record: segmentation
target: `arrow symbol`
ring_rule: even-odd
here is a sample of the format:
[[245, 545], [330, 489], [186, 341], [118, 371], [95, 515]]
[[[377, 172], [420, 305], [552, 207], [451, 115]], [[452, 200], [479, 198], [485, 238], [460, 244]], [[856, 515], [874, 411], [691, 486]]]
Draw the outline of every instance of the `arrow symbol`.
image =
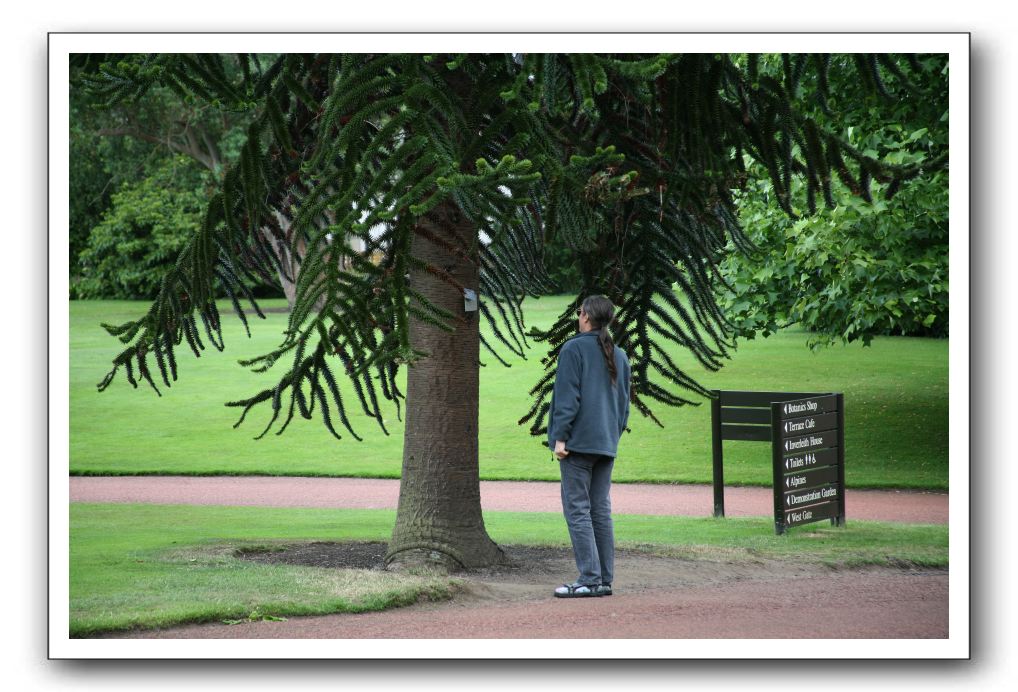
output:
[[788, 425], [787, 421], [784, 425], [784, 432], [787, 433], [788, 431]]
[[783, 408], [785, 414], [787, 415], [788, 413], [788, 406], [786, 403]]
[[789, 461], [790, 460], [786, 459], [785, 463], [786, 471], [789, 467]]
[[785, 447], [785, 451], [788, 451], [789, 447], [789, 442], [787, 441], [786, 440], [784, 445]]
[[786, 487], [788, 487], [790, 486], [790, 482], [789, 478], [786, 478]]

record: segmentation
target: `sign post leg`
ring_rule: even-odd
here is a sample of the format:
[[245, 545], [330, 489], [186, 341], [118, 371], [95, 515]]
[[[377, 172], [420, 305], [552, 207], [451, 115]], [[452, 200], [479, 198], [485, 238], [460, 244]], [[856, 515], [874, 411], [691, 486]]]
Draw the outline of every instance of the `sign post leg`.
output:
[[714, 397], [711, 404], [712, 426], [713, 474], [713, 516], [716, 518], [725, 516], [724, 501], [723, 459], [721, 423], [721, 410], [720, 391], [712, 390]]
[[783, 458], [781, 426], [781, 404], [777, 402], [771, 403], [772, 449], [773, 486], [775, 533], [781, 536], [785, 531], [784, 499], [782, 482], [783, 474], [782, 462]]
[[840, 392], [837, 396], [837, 449], [838, 485], [839, 491], [837, 517], [832, 519], [832, 524], [836, 526], [844, 526], [846, 517], [845, 494], [845, 454], [844, 431], [845, 427], [844, 394]]

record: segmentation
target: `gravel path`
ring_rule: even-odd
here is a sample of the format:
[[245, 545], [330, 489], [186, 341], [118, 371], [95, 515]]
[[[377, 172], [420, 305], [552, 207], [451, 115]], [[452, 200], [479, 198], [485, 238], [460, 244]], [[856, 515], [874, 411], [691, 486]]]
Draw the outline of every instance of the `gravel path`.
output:
[[[70, 498], [72, 502], [113, 502], [295, 507], [361, 508], [396, 508], [399, 490], [398, 480], [380, 479], [282, 477], [205, 477], [141, 476], [137, 477], [70, 477]], [[915, 523], [948, 523], [948, 494], [920, 491], [850, 490], [846, 491], [846, 520], [859, 519]], [[616, 484], [612, 488], [613, 513], [620, 514], [710, 516], [713, 505], [712, 487], [704, 485]], [[530, 482], [482, 481], [481, 486], [482, 507], [488, 511], [561, 512], [558, 482]], [[726, 516], [769, 516], [773, 514], [773, 495], [769, 488], [728, 487], [725, 492]]]
[[[451, 602], [418, 604], [410, 607], [374, 613], [291, 618], [283, 622], [246, 622], [235, 625], [207, 624], [114, 635], [110, 638], [192, 639], [459, 639], [706, 638], [765, 639], [830, 638], [835, 639], [944, 638], [948, 636], [948, 576], [945, 570], [914, 573], [897, 570], [857, 570], [824, 574], [748, 576], [722, 583], [670, 585], [635, 593], [621, 591], [609, 598], [564, 600], [548, 596], [550, 581], [529, 598], [511, 598], [485, 584]], [[618, 584], [626, 579], [620, 571]]]

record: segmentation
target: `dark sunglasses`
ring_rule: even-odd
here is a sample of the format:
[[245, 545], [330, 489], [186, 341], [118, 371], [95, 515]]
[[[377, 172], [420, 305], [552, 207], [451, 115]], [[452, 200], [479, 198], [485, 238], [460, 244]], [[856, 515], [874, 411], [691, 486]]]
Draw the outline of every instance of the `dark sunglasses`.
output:
[[583, 314], [583, 310], [584, 309], [580, 308], [576, 310], [576, 316], [580, 316]]

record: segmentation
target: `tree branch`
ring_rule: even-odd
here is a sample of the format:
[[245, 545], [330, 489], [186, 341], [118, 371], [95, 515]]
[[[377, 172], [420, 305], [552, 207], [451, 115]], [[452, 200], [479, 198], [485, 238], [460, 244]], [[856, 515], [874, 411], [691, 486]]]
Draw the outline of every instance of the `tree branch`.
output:
[[165, 146], [172, 151], [186, 155], [194, 159], [210, 170], [215, 170], [215, 160], [196, 146], [183, 145], [167, 137], [161, 137], [130, 127], [123, 127], [119, 128], [103, 128], [94, 133], [100, 136], [126, 136], [154, 144]]

